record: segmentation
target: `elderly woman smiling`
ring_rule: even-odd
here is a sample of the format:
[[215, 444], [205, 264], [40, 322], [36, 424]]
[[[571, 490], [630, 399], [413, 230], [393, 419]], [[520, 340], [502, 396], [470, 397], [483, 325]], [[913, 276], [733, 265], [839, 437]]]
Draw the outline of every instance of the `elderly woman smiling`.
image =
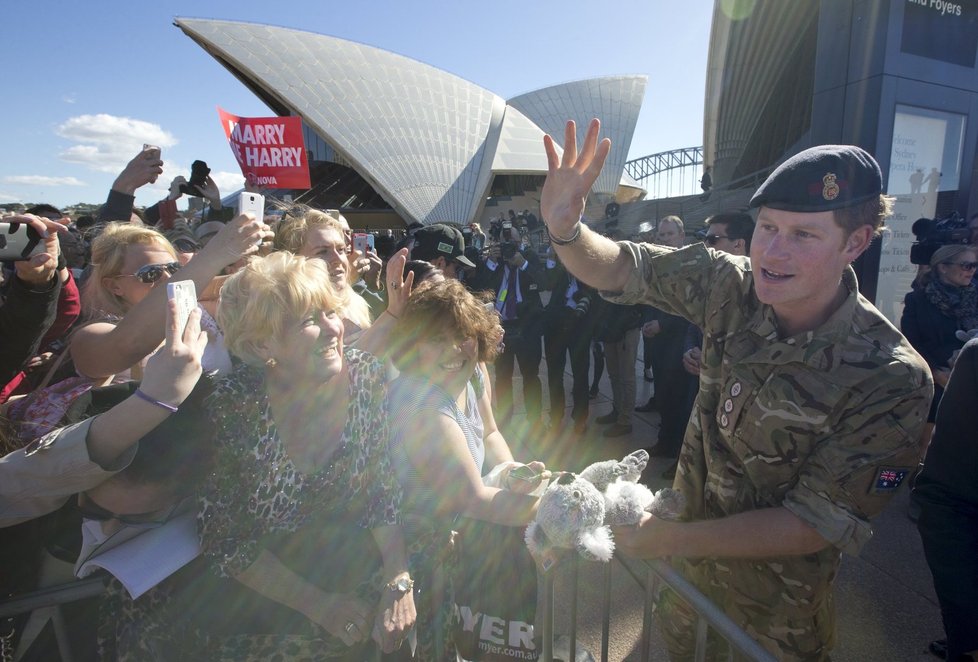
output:
[[381, 362], [365, 352], [344, 347], [344, 325], [338, 313], [347, 301], [331, 284], [326, 263], [282, 252], [254, 260], [224, 284], [218, 314], [230, 351], [244, 362], [219, 384], [210, 404], [217, 428], [216, 468], [202, 496], [199, 524], [204, 550], [222, 575], [232, 576], [266, 600], [261, 619], [239, 619], [261, 625], [241, 632], [219, 655], [227, 659], [265, 659], [285, 655], [285, 659], [372, 659], [378, 647], [388, 652], [397, 647], [414, 621], [415, 611], [399, 519], [400, 492], [389, 461], [385, 371]]
[[[352, 249], [349, 236], [350, 228], [345, 221], [326, 212], [310, 209], [298, 216], [287, 218], [277, 230], [275, 244], [276, 248], [309, 258], [320, 259], [326, 264], [330, 280], [346, 302], [338, 312], [346, 327], [347, 343], [377, 355], [384, 355], [390, 348], [390, 334], [395, 322], [403, 312], [412, 284], [400, 279], [398, 266], [406, 260], [407, 250], [400, 251], [391, 261], [395, 268], [388, 267], [387, 287], [388, 301], [386, 309], [374, 319], [369, 301], [352, 289], [361, 272], [374, 279], [381, 263], [375, 254], [362, 255]], [[380, 309], [383, 303], [378, 295], [365, 290], [364, 295], [371, 297], [374, 307]]]

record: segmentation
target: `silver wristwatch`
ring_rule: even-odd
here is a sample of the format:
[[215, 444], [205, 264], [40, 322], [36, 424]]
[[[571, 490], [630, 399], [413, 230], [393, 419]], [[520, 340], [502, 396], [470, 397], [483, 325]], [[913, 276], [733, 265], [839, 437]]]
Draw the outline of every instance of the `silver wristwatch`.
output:
[[413, 579], [408, 576], [402, 576], [386, 584], [386, 588], [396, 593], [403, 594], [412, 590], [415, 583]]

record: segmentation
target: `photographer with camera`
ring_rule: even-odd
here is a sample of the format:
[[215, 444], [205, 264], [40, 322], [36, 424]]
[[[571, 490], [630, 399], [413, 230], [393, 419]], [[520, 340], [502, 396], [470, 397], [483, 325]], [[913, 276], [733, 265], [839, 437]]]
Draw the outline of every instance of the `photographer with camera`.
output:
[[542, 409], [542, 387], [538, 369], [542, 358], [541, 329], [543, 307], [540, 295], [541, 281], [546, 277], [534, 251], [522, 249], [518, 230], [508, 220], [501, 223], [500, 243], [490, 246], [486, 263], [486, 287], [495, 293], [495, 308], [501, 317], [504, 330], [504, 348], [496, 362], [496, 381], [498, 420], [507, 424], [513, 417], [513, 390], [512, 383], [514, 360], [518, 362], [523, 381], [523, 396], [528, 424], [534, 425], [539, 422]]
[[44, 248], [26, 259], [14, 261], [14, 275], [5, 293], [5, 299], [0, 307], [0, 336], [4, 340], [0, 345], [0, 384], [5, 384], [22, 369], [27, 361], [35, 356], [45, 334], [55, 321], [59, 296], [62, 288], [62, 281], [58, 276], [59, 241], [57, 233], [66, 231], [66, 227], [57, 222], [30, 215], [17, 215], [4, 218], [3, 222], [11, 225], [23, 223], [40, 235]]
[[[135, 193], [138, 188], [156, 181], [163, 169], [160, 147], [145, 144], [142, 150], [129, 162], [113, 183], [105, 203], [98, 212], [98, 223], [116, 221], [130, 222], [135, 219], [144, 222], [134, 212]], [[207, 217], [202, 220], [228, 222], [234, 215], [234, 209], [222, 207], [220, 191], [213, 179], [209, 176], [210, 170], [204, 161], [193, 162], [190, 181], [180, 175], [171, 182], [168, 196], [145, 210], [145, 224], [159, 227], [165, 230], [171, 229], [176, 218], [176, 200], [185, 194], [204, 198], [209, 206]]]
[[575, 435], [582, 435], [586, 429], [589, 412], [589, 376], [590, 360], [589, 349], [592, 338], [597, 304], [592, 309], [592, 302], [596, 302], [597, 294], [591, 287], [581, 282], [566, 270], [555, 253], [551, 251], [546, 263], [547, 289], [551, 290], [551, 297], [545, 309], [543, 337], [548, 377], [548, 389], [550, 400], [550, 432], [557, 432], [563, 419], [565, 404], [564, 373], [568, 354], [570, 358], [572, 377], [572, 398], [573, 406], [571, 414]]

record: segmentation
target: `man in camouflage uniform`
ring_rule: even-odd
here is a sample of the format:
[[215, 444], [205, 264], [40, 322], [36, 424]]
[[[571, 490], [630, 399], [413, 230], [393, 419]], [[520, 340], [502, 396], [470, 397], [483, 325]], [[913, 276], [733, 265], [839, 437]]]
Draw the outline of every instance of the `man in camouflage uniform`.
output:
[[[684, 522], [666, 522], [648, 515], [636, 526], [614, 531], [619, 551], [637, 558], [673, 557], [678, 568], [758, 642], [781, 660], [826, 660], [834, 642], [832, 586], [843, 550], [855, 554], [871, 535], [869, 518], [878, 513], [918, 462], [916, 443], [928, 411], [933, 385], [926, 364], [892, 325], [859, 292], [851, 264], [869, 245], [889, 211], [877, 163], [861, 148], [826, 145], [805, 151], [778, 167], [751, 200], [759, 212], [749, 258], [727, 255], [698, 244], [678, 250], [602, 239], [580, 223], [585, 197], [602, 166], [611, 142], [597, 142], [599, 123], [594, 120], [578, 156], [573, 123], [568, 123], [562, 159], [558, 160], [551, 138], [545, 138], [550, 168], [540, 207], [563, 264], [618, 303], [647, 303], [687, 318], [704, 330], [700, 388], [680, 456], [675, 485], [688, 498]], [[695, 616], [668, 590], [660, 600], [661, 627], [675, 659], [691, 658]], [[715, 641], [710, 654], [726, 655]]]

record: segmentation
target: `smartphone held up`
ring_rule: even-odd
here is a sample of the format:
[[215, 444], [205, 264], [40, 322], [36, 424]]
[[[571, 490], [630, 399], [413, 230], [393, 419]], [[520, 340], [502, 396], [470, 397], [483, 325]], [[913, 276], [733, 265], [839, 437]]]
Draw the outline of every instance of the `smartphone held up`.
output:
[[45, 245], [42, 236], [36, 229], [25, 223], [12, 223], [0, 222], [0, 260], [7, 260], [18, 261], [25, 260], [45, 251]]
[[176, 314], [177, 327], [181, 334], [185, 329], [191, 312], [196, 308], [198, 304], [195, 285], [193, 281], [189, 280], [167, 282], [167, 296], [168, 300], [175, 300], [177, 305]]
[[246, 191], [242, 191], [239, 195], [237, 203], [237, 214], [240, 215], [248, 212], [252, 213], [257, 220], [262, 220], [264, 216], [265, 199], [263, 195]]

